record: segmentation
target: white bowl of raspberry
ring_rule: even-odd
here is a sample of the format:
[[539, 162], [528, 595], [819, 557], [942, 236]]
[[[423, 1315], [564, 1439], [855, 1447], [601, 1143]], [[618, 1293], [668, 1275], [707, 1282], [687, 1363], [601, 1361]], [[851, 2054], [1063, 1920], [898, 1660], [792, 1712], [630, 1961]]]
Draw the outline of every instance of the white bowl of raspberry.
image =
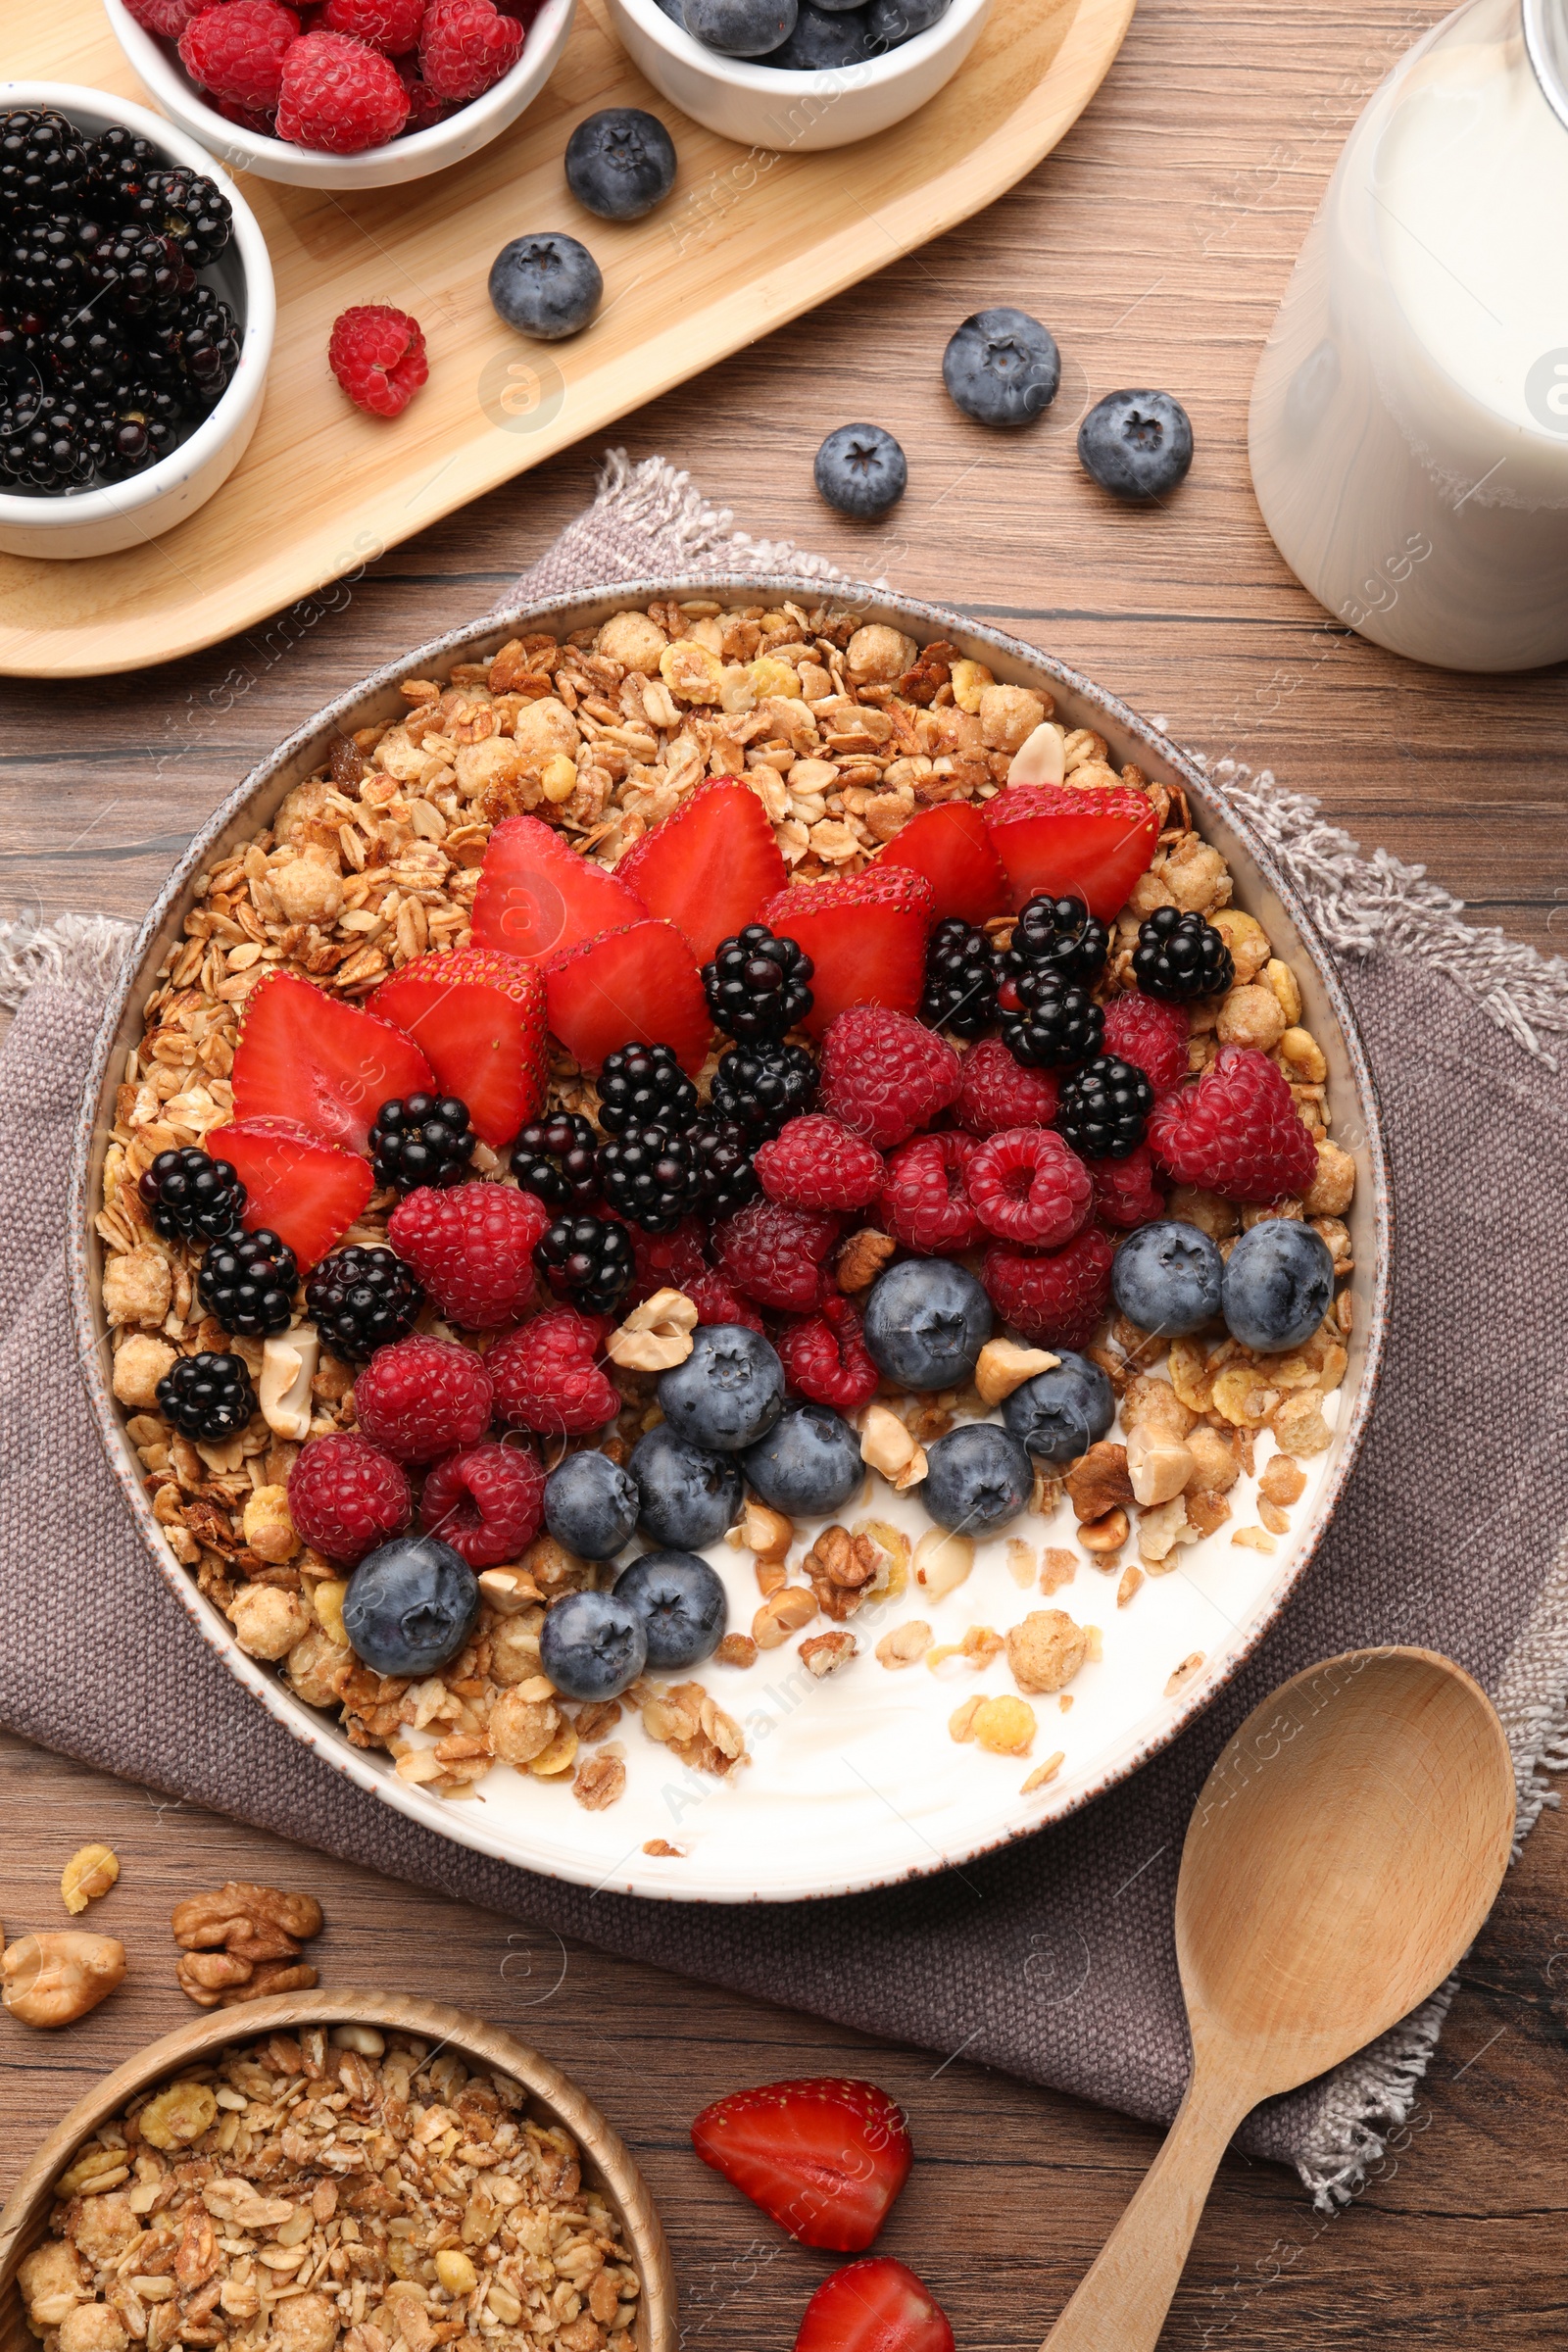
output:
[[[122, 51], [163, 111], [235, 169], [276, 181], [339, 191], [388, 186], [423, 177], [468, 158], [506, 129], [537, 96], [562, 54], [573, 20], [576, 0], [331, 0], [330, 19], [294, 43], [295, 55], [284, 64], [298, 13], [266, 0], [246, 0], [260, 38], [258, 51], [215, 45], [213, 27], [191, 36], [188, 28], [202, 14], [233, 24], [235, 9], [206, 0], [104, 0], [106, 15]], [[373, 23], [387, 25], [396, 60], [346, 28]], [[199, 80], [181, 57], [181, 39], [202, 70]], [[440, 9], [443, 23], [427, 38], [423, 27]]]

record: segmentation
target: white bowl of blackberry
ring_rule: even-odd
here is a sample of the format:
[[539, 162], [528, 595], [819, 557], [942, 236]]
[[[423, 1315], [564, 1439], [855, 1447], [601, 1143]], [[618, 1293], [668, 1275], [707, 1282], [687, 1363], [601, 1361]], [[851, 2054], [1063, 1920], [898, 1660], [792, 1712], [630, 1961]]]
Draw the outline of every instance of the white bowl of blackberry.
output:
[[0, 552], [64, 560], [106, 557], [163, 534], [208, 502], [241, 461], [259, 417], [276, 319], [272, 271], [260, 226], [232, 180], [196, 141], [146, 109], [104, 92], [66, 83], [0, 80], [0, 203], [16, 240], [11, 270], [0, 290]]

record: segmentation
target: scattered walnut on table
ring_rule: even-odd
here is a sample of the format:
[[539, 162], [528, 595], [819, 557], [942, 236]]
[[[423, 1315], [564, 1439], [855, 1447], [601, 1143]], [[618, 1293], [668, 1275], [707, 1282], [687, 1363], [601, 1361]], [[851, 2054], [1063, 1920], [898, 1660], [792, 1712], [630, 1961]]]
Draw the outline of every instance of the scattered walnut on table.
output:
[[215, 1892], [189, 1897], [175, 1907], [170, 1925], [182, 1953], [174, 1972], [181, 1988], [200, 2007], [231, 2006], [274, 1993], [313, 1988], [318, 1981], [316, 1969], [302, 1961], [302, 1943], [320, 1933], [324, 1918], [315, 1897], [249, 1883], [229, 1882]]

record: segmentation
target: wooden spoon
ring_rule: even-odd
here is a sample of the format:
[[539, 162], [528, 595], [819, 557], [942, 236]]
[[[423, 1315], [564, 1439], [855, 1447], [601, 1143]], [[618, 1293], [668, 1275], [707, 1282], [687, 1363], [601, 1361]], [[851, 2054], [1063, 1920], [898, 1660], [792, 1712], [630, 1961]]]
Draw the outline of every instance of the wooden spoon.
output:
[[1051, 2331], [1043, 2352], [1153, 2352], [1222, 2152], [1251, 2107], [1328, 2071], [1418, 2007], [1450, 1974], [1486, 1919], [1509, 1859], [1515, 1817], [1515, 1773], [1500, 1722], [1485, 1693], [1453, 1661], [1421, 1649], [1395, 1648], [1351, 1652], [1309, 1669], [1281, 1688], [1250, 1716], [1221, 1753], [1201, 1792], [1185, 1840], [1176, 1902], [1176, 1944], [1195, 2058], [1188, 2088], [1167, 2139], [1102, 2251]]

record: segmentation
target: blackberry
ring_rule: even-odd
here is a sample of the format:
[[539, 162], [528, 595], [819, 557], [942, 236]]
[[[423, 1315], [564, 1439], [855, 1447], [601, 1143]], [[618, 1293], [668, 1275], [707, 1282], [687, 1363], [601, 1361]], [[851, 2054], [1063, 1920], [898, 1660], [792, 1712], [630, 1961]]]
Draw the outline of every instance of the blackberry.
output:
[[1108, 951], [1108, 935], [1105, 925], [1091, 915], [1085, 903], [1074, 895], [1055, 899], [1041, 894], [1029, 900], [1015, 920], [1009, 946], [1003, 960], [1003, 974], [1017, 979], [1029, 971], [1049, 970], [1070, 980], [1092, 986], [1103, 969]]
[[139, 1196], [151, 1210], [155, 1229], [166, 1239], [224, 1239], [236, 1233], [247, 1200], [246, 1188], [230, 1162], [215, 1159], [203, 1150], [188, 1148], [161, 1152], [139, 1180]]
[[228, 245], [233, 230], [231, 206], [213, 181], [203, 175], [181, 169], [164, 168], [153, 172], [143, 193], [133, 202], [132, 218], [146, 218], [151, 225], [174, 242], [187, 266], [195, 270], [210, 265]]
[[1221, 934], [1198, 912], [1179, 912], [1175, 907], [1159, 907], [1142, 923], [1132, 965], [1139, 987], [1148, 995], [1173, 1004], [1229, 991], [1235, 980], [1233, 957]]
[[998, 983], [994, 956], [985, 933], [956, 916], [941, 921], [932, 932], [927, 949], [924, 991], [918, 1017], [932, 1029], [949, 1029], [965, 1038], [979, 1038], [995, 1020]]
[[82, 142], [83, 159], [87, 168], [83, 193], [119, 218], [136, 220], [136, 200], [146, 188], [148, 181], [164, 168], [164, 158], [151, 144], [122, 124], [113, 124]]
[[1089, 1061], [1063, 1083], [1055, 1125], [1066, 1142], [1085, 1159], [1125, 1158], [1144, 1139], [1147, 1121], [1154, 1105], [1153, 1086], [1143, 1069], [1108, 1054]]
[[710, 1086], [711, 1104], [720, 1119], [737, 1121], [756, 1142], [777, 1135], [789, 1119], [808, 1108], [816, 1094], [817, 1066], [811, 1054], [799, 1045], [772, 1043], [754, 1047], [737, 1045], [719, 1059]]
[[[0, 384], [18, 385], [25, 378], [41, 384], [43, 367], [48, 363], [49, 349], [45, 334], [45, 322], [39, 315], [18, 308], [0, 311]], [[13, 300], [4, 284], [0, 282], [0, 295]]]
[[89, 282], [87, 263], [79, 247], [74, 223], [66, 216], [36, 220], [9, 248], [6, 257], [10, 295], [25, 310], [47, 316], [77, 308], [86, 297]]
[[601, 1189], [608, 1203], [648, 1233], [672, 1231], [699, 1202], [702, 1193], [702, 1171], [692, 1136], [657, 1125], [627, 1130], [601, 1146], [598, 1157]]
[[106, 314], [138, 321], [168, 322], [175, 318], [182, 294], [191, 289], [192, 276], [172, 238], [120, 225], [107, 231], [87, 254], [87, 274], [101, 297]]
[[205, 1253], [198, 1277], [198, 1293], [203, 1308], [232, 1335], [263, 1338], [286, 1329], [291, 1319], [294, 1294], [298, 1286], [298, 1270], [293, 1251], [270, 1230], [263, 1229], [215, 1241]]
[[10, 110], [0, 113], [0, 219], [17, 220], [33, 214], [53, 214], [74, 201], [88, 171], [88, 161], [79, 137], [65, 118], [51, 111]]
[[46, 349], [50, 369], [61, 389], [85, 405], [108, 409], [122, 393], [132, 375], [132, 356], [123, 335], [85, 318], [60, 327], [48, 339]]
[[238, 320], [228, 305], [205, 286], [197, 286], [174, 319], [155, 325], [144, 334], [140, 354], [146, 371], [203, 411], [215, 406], [231, 381], [240, 356]]
[[552, 1207], [586, 1207], [598, 1199], [597, 1138], [591, 1121], [580, 1115], [558, 1112], [545, 1119], [533, 1121], [521, 1129], [513, 1148], [511, 1167], [519, 1184]]
[[345, 1356], [364, 1358], [409, 1335], [426, 1298], [422, 1285], [410, 1267], [388, 1248], [353, 1246], [325, 1258], [309, 1276], [306, 1292], [307, 1309], [326, 1341]]
[[635, 1269], [634, 1245], [625, 1224], [581, 1213], [557, 1219], [534, 1248], [534, 1262], [555, 1296], [587, 1313], [613, 1313], [633, 1277]]
[[405, 1196], [421, 1187], [448, 1189], [465, 1180], [476, 1142], [466, 1105], [459, 1099], [417, 1094], [404, 1100], [393, 1099], [381, 1104], [368, 1141], [378, 1187], [392, 1187]]
[[630, 1043], [606, 1056], [598, 1082], [601, 1123], [612, 1137], [657, 1125], [672, 1134], [689, 1129], [698, 1115], [699, 1103], [695, 1086], [685, 1075], [669, 1046]]
[[800, 1022], [812, 1005], [812, 960], [794, 941], [775, 937], [763, 924], [753, 924], [718, 945], [713, 960], [703, 966], [702, 975], [710, 1014], [718, 1029], [739, 1042], [774, 1041]]
[[1031, 1067], [1067, 1067], [1090, 1059], [1100, 1053], [1103, 1027], [1103, 1011], [1082, 988], [1049, 969], [1003, 980], [997, 999], [1002, 1039], [1016, 1061]]
[[712, 1222], [729, 1217], [759, 1195], [760, 1188], [752, 1157], [756, 1141], [739, 1122], [709, 1117], [702, 1119], [691, 1134], [701, 1175], [703, 1211]]
[[206, 1352], [179, 1358], [157, 1386], [156, 1394], [161, 1410], [179, 1433], [188, 1439], [220, 1442], [244, 1432], [255, 1410], [257, 1401], [244, 1361], [237, 1354]]
[[62, 394], [42, 393], [28, 387], [0, 410], [0, 476], [30, 489], [64, 492], [90, 483], [107, 457], [107, 438], [102, 421], [81, 404]]

